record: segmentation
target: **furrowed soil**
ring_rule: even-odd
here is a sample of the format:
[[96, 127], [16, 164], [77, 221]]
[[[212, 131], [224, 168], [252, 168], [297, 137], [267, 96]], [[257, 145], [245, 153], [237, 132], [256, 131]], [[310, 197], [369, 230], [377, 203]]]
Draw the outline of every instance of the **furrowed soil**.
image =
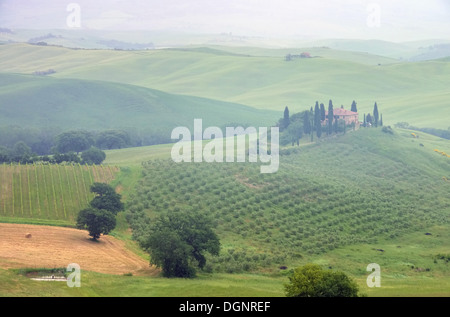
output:
[[126, 248], [123, 242], [110, 236], [103, 236], [96, 242], [91, 240], [86, 231], [68, 228], [19, 224], [6, 224], [0, 223], [0, 268], [8, 269], [13, 268], [63, 268], [74, 262], [80, 266], [81, 270], [92, 271], [101, 273], [118, 275], [131, 273], [138, 276], [149, 275], [156, 275], [159, 270], [150, 266], [148, 261], [138, 256]]

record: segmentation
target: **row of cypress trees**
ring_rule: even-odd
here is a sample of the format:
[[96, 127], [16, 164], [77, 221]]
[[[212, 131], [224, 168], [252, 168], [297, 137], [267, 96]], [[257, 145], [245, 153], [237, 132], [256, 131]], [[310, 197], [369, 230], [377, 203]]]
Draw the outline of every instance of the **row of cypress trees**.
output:
[[[283, 118], [278, 123], [281, 132], [287, 130], [290, 134], [294, 133], [293, 138], [298, 139], [302, 137], [302, 134], [307, 134], [311, 136], [311, 142], [314, 138], [314, 133], [318, 138], [322, 137], [323, 131], [330, 135], [338, 132], [339, 128], [338, 122], [334, 117], [334, 106], [332, 100], [329, 100], [328, 110], [328, 114], [326, 113], [324, 104], [316, 101], [314, 108], [312, 106], [309, 111], [307, 110], [301, 113], [290, 116], [288, 107], [285, 107]], [[377, 103], [375, 101], [373, 114], [364, 114], [364, 120], [362, 126], [367, 127], [373, 126], [377, 127], [383, 125], [383, 118], [379, 114]], [[353, 101], [351, 107], [351, 112], [358, 112], [356, 101]], [[297, 128], [289, 129], [292, 123], [299, 124], [299, 121], [302, 125], [302, 129]], [[323, 128], [322, 123], [328, 118], [326, 129]], [[346, 125], [344, 123], [344, 133], [346, 129]], [[301, 121], [299, 119], [299, 117], [303, 117]]]

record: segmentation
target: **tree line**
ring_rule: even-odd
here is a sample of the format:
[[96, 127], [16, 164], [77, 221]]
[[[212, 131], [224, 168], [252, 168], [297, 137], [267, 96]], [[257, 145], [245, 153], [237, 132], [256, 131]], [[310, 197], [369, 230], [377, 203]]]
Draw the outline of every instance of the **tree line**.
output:
[[55, 164], [59, 164], [64, 162], [86, 164], [91, 165], [95, 164], [100, 165], [106, 158], [105, 152], [93, 146], [83, 148], [81, 153], [75, 152], [71, 149], [69, 149], [63, 153], [58, 152], [58, 147], [53, 149], [53, 153], [51, 156], [45, 155], [40, 156], [33, 152], [29, 146], [24, 141], [19, 141], [10, 149], [0, 145], [0, 163], [11, 163], [32, 164], [36, 162], [45, 162]]
[[[37, 155], [50, 155], [54, 153], [55, 146], [57, 146], [57, 138], [64, 133], [74, 133], [82, 131], [88, 138], [90, 146], [94, 146], [102, 150], [108, 150], [168, 143], [172, 142], [169, 130], [155, 130], [150, 128], [145, 130], [127, 129], [113, 129], [96, 131], [90, 130], [70, 130], [64, 131], [60, 128], [56, 127], [43, 127], [39, 128], [35, 127], [7, 126], [0, 126], [0, 145], [11, 150], [15, 144], [21, 141], [31, 148], [31, 151]], [[59, 153], [64, 153], [61, 149]]]
[[32, 164], [38, 162], [44, 162], [54, 164], [59, 164], [64, 162], [71, 163], [77, 163], [91, 165], [95, 164], [100, 165], [106, 158], [106, 153], [99, 149], [92, 147], [84, 151], [79, 156], [76, 152], [56, 153], [51, 156], [45, 155], [39, 156], [32, 152], [30, 148], [24, 142], [20, 141], [11, 150], [0, 145], [0, 163], [9, 163]]
[[383, 118], [382, 114], [380, 114], [378, 110], [378, 106], [376, 102], [375, 102], [373, 110], [373, 113], [364, 114], [364, 118], [362, 126], [365, 127], [372, 127], [372, 126], [376, 127], [383, 126]]
[[[278, 120], [277, 125], [281, 132], [280, 141], [280, 145], [299, 145], [301, 139], [304, 135], [308, 135], [312, 143], [315, 137], [319, 139], [324, 135], [329, 136], [340, 133], [346, 133], [348, 129], [355, 130], [357, 123], [353, 122], [349, 125], [342, 119], [335, 118], [333, 101], [330, 98], [328, 105], [328, 112], [326, 112], [324, 103], [320, 103], [316, 101], [315, 106], [307, 110], [291, 115], [287, 106], [285, 108], [283, 117]], [[383, 117], [379, 112], [377, 103], [375, 101], [373, 112], [368, 114], [364, 114], [364, 120], [361, 125], [363, 127], [374, 127], [383, 126]], [[352, 101], [351, 108], [351, 112], [358, 112], [356, 101]], [[342, 104], [340, 108], [345, 108]]]
[[53, 163], [72, 162], [76, 163], [99, 164], [106, 158], [103, 150], [119, 149], [124, 148], [158, 144], [172, 142], [169, 131], [166, 133], [161, 131], [155, 132], [149, 130], [148, 132], [143, 131], [139, 132], [133, 130], [127, 131], [118, 129], [99, 131], [75, 130], [62, 132], [59, 128], [46, 127], [44, 128], [31, 128], [15, 126], [8, 126], [4, 127], [0, 127], [0, 163], [31, 163], [40, 161]]

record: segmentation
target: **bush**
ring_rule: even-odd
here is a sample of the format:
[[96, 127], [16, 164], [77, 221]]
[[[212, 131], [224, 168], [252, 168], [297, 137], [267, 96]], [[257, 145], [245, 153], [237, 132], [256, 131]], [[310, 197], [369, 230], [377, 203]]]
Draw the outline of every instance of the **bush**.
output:
[[358, 297], [358, 285], [353, 281], [343, 272], [327, 271], [323, 270], [319, 265], [313, 264], [308, 264], [306, 265], [295, 269], [293, 273], [289, 278], [289, 283], [285, 285], [286, 296], [291, 297]]
[[382, 132], [390, 134], [393, 134], [393, 131], [391, 127], [389, 126], [385, 127], [387, 126], [383, 126], [382, 131]]

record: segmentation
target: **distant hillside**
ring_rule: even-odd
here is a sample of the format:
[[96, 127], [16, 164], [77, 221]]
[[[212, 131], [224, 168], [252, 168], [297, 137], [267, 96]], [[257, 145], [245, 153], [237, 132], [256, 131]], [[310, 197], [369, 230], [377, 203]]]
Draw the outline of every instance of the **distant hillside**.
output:
[[255, 125], [268, 125], [274, 123], [280, 116], [275, 112], [259, 110], [237, 104], [202, 98], [184, 96], [171, 94], [151, 89], [129, 85], [106, 82], [71, 79], [58, 79], [50, 77], [28, 75], [0, 74], [0, 125], [17, 125], [27, 127], [59, 127], [65, 130], [70, 129], [92, 129], [96, 130], [109, 129], [132, 128], [138, 130], [162, 129], [171, 131], [176, 126], [192, 126], [195, 118], [202, 118], [205, 125], [214, 125], [221, 126], [231, 123], [237, 123]]
[[218, 47], [181, 49], [133, 51], [95, 50], [73, 50], [64, 48], [21, 44], [0, 45], [0, 71], [31, 74], [37, 71], [53, 69], [57, 72], [52, 77], [104, 81], [128, 84], [160, 90], [170, 93], [200, 97], [247, 105], [255, 108], [281, 111], [286, 105], [293, 112], [309, 109], [317, 101], [327, 103], [331, 98], [335, 106], [349, 107], [353, 100], [357, 101], [360, 114], [371, 112], [376, 101], [386, 123], [408, 122], [415, 126], [448, 129], [448, 116], [446, 112], [450, 98], [448, 88], [450, 84], [450, 63], [445, 59], [423, 62], [396, 62], [392, 59], [364, 53], [346, 52], [323, 48], [311, 49], [310, 54], [319, 58], [302, 59], [286, 62], [284, 57], [286, 53], [298, 54], [303, 51], [294, 49], [275, 51], [254, 48], [240, 49]]
[[331, 39], [312, 42], [316, 45], [325, 46], [333, 49], [356, 52], [361, 52], [373, 55], [377, 55], [406, 61], [421, 61], [437, 59], [450, 55], [449, 47], [450, 41], [448, 40], [427, 40], [408, 42], [397, 43], [379, 40], [365, 40], [335, 39]]
[[438, 59], [448, 57], [450, 57], [450, 43], [446, 43], [448, 44], [439, 44], [431, 45], [427, 47], [421, 47], [420, 50], [420, 54], [411, 58], [410, 60], [415, 61], [427, 60]]

